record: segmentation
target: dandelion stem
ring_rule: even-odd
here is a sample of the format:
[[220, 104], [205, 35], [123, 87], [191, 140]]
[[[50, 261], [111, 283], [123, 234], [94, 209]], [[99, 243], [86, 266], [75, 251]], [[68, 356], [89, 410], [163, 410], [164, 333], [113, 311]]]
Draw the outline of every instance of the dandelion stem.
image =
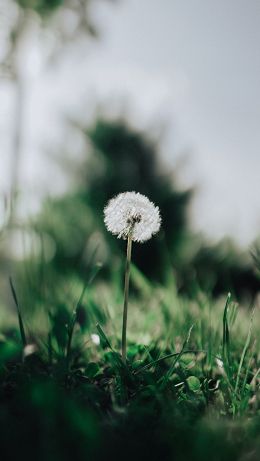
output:
[[126, 340], [127, 320], [128, 300], [129, 294], [129, 290], [130, 268], [131, 259], [132, 241], [132, 232], [128, 232], [127, 249], [127, 253], [125, 271], [125, 275], [124, 296], [124, 305], [123, 316], [122, 337], [122, 359], [125, 364], [126, 362]]

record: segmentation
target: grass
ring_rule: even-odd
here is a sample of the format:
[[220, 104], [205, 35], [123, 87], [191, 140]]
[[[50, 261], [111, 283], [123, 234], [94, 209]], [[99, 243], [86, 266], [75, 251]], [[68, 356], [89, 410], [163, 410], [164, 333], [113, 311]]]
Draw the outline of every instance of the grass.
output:
[[[6, 314], [1, 316], [0, 361], [0, 433], [1, 451], [9, 459], [66, 460], [143, 459], [217, 461], [248, 460], [256, 461], [260, 460], [259, 349], [259, 311], [236, 305], [229, 293], [226, 299], [214, 300], [202, 293], [194, 301], [178, 296], [174, 281], [170, 276], [166, 286], [152, 285], [134, 265], [132, 272], [132, 289], [129, 304], [128, 346], [126, 364], [121, 355], [121, 331], [123, 296], [120, 283], [116, 279], [109, 284], [100, 283], [97, 273], [100, 266], [92, 266], [83, 288], [78, 280], [59, 282], [54, 291], [46, 292], [40, 301], [26, 296], [11, 279], [10, 284], [18, 319]], [[93, 341], [93, 333], [99, 341]]]

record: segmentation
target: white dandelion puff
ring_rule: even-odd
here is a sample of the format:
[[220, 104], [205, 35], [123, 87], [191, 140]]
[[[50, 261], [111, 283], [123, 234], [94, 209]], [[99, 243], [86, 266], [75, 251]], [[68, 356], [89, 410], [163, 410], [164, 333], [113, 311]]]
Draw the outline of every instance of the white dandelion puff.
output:
[[110, 200], [104, 210], [104, 221], [107, 228], [112, 234], [116, 235], [120, 238], [127, 239], [130, 232], [132, 241], [143, 242], [148, 240], [159, 231], [161, 223], [160, 211], [147, 197], [139, 193], [133, 192], [125, 192], [118, 195]]
[[127, 251], [125, 273], [124, 300], [122, 334], [122, 360], [126, 365], [126, 341], [127, 319], [128, 307], [129, 287], [132, 241], [143, 242], [148, 240], [160, 230], [161, 220], [159, 209], [145, 196], [139, 193], [133, 192], [125, 192], [118, 195], [110, 200], [104, 210], [104, 221], [107, 228], [111, 233], [116, 235], [120, 238], [127, 239]]

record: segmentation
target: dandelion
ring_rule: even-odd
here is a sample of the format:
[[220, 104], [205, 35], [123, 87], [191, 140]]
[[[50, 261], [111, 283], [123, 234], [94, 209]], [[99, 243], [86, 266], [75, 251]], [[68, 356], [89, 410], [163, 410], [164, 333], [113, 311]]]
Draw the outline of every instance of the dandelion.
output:
[[161, 223], [160, 211], [147, 197], [139, 193], [133, 192], [125, 192], [118, 195], [110, 200], [104, 210], [104, 221], [107, 228], [112, 234], [116, 235], [120, 238], [127, 240], [127, 252], [125, 272], [124, 301], [122, 337], [122, 359], [126, 364], [126, 339], [127, 317], [129, 290], [130, 266], [131, 261], [132, 241], [143, 243], [148, 240], [159, 231]]
[[155, 234], [159, 231], [161, 221], [159, 209], [145, 196], [139, 193], [133, 192], [126, 192], [118, 195], [109, 201], [104, 211], [105, 217], [104, 221], [107, 228], [111, 233], [121, 238], [127, 239], [130, 232], [132, 241], [143, 242], [150, 239]]

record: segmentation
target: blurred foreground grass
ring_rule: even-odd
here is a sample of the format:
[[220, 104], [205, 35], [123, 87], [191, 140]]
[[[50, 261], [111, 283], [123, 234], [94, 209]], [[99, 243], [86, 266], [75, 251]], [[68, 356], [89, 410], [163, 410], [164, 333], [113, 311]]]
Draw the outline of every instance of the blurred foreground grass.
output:
[[12, 291], [21, 317], [20, 326], [14, 311], [10, 313], [2, 305], [0, 323], [0, 440], [5, 459], [70, 460], [136, 459], [195, 460], [260, 460], [259, 353], [259, 311], [237, 306], [230, 296], [216, 301], [201, 293], [193, 301], [177, 294], [174, 278], [170, 277], [165, 285], [151, 283], [133, 264], [128, 334], [128, 361], [125, 367], [119, 354], [123, 295], [120, 270], [109, 284], [101, 282], [98, 274], [99, 266], [94, 264], [89, 270], [84, 288], [80, 279], [40, 279], [43, 297], [23, 293], [16, 280]]

